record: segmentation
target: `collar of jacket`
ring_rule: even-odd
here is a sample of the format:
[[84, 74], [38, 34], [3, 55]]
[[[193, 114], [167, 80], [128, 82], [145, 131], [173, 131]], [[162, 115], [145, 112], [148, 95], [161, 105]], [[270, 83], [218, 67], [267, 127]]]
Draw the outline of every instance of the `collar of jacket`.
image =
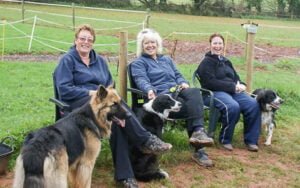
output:
[[[70, 49], [71, 55], [72, 53], [78, 62], [82, 62], [83, 63], [79, 54], [76, 48], [76, 45], [73, 45]], [[90, 60], [90, 65], [95, 63], [96, 61], [96, 51], [95, 53], [94, 49], [92, 49], [89, 54]]]
[[[146, 53], [142, 53], [142, 57], [148, 58], [152, 58], [151, 59], [155, 60], [153, 57]], [[157, 59], [161, 58], [163, 55], [161, 54], [157, 54]]]

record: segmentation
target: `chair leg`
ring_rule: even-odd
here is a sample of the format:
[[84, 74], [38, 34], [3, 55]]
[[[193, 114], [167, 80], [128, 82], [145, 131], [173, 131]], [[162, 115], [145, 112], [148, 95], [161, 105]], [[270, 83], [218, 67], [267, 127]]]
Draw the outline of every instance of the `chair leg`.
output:
[[208, 132], [208, 136], [212, 137], [213, 139], [214, 137], [214, 135], [218, 121], [220, 116], [220, 112], [214, 107], [212, 107], [209, 112], [209, 121]]

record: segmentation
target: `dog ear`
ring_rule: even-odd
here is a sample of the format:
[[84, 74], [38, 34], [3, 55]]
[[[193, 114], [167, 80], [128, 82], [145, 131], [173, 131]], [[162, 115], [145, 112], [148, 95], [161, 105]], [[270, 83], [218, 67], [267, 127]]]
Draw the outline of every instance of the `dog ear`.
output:
[[114, 81], [107, 87], [110, 88], [111, 88], [115, 89], [116, 85]]
[[100, 99], [101, 100], [105, 98], [106, 98], [106, 97], [108, 93], [106, 89], [103, 85], [100, 85], [97, 92], [97, 95]]
[[256, 99], [259, 103], [260, 102], [264, 99], [265, 93], [265, 91], [263, 90], [261, 90], [255, 93], [256, 95]]

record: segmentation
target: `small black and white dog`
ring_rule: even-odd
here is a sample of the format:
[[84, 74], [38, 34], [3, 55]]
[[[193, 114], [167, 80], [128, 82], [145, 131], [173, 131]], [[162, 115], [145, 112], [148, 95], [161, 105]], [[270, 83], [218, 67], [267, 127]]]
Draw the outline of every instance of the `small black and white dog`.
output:
[[[182, 105], [179, 101], [176, 101], [172, 96], [167, 94], [162, 94], [164, 95], [159, 95], [155, 98], [149, 101], [143, 105], [143, 109], [137, 110], [136, 114], [141, 123], [143, 124], [144, 128], [160, 138], [162, 137], [162, 132], [164, 121], [168, 119], [171, 112], [179, 112]], [[131, 161], [135, 176], [137, 180], [144, 181], [150, 181], [154, 179], [164, 179], [169, 177], [168, 173], [159, 168], [158, 160], [158, 156], [154, 154], [146, 154], [136, 147], [131, 148]]]
[[283, 101], [277, 94], [276, 92], [270, 89], [257, 89], [252, 93], [255, 97], [260, 106], [262, 119], [262, 125], [265, 126], [265, 129], [267, 133], [265, 144], [266, 145], [271, 145], [271, 141], [274, 127], [276, 126], [275, 119], [275, 114], [276, 110], [278, 110]]

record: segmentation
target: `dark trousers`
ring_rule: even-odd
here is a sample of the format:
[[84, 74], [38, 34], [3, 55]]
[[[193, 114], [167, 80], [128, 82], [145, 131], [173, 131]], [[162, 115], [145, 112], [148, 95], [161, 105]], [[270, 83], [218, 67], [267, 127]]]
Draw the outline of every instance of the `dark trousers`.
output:
[[[199, 89], [195, 88], [188, 88], [182, 90], [178, 93], [178, 97], [175, 99], [182, 103], [182, 107], [180, 111], [175, 113], [170, 113], [169, 117], [175, 119], [187, 118], [187, 129], [189, 136], [190, 137], [192, 133], [195, 129], [202, 128], [204, 127], [203, 104], [202, 97]], [[175, 95], [175, 93], [172, 94]]]
[[[134, 178], [134, 175], [132, 167], [129, 156], [129, 145], [135, 145], [138, 147], [147, 141], [151, 135], [150, 132], [146, 131], [140, 123], [135, 115], [131, 110], [126, 103], [122, 101], [123, 107], [131, 113], [131, 117], [128, 119], [126, 121], [125, 127], [123, 128], [118, 125], [112, 124], [112, 133], [110, 139], [110, 145], [112, 153], [113, 162], [115, 170], [115, 179], [120, 180], [130, 178]], [[89, 101], [90, 97], [89, 96], [70, 104], [72, 109], [78, 108], [88, 101]]]
[[[245, 93], [236, 93], [231, 95], [225, 92], [214, 92], [214, 104], [217, 109], [221, 112], [221, 118], [222, 126], [219, 138], [220, 143], [226, 144], [231, 143], [234, 132], [235, 127], [240, 117], [240, 113], [242, 113], [244, 118], [244, 142], [247, 144], [257, 144], [259, 138], [261, 126], [261, 112], [258, 104], [255, 99], [251, 97]], [[210, 99], [205, 98], [204, 102], [208, 104]]]

